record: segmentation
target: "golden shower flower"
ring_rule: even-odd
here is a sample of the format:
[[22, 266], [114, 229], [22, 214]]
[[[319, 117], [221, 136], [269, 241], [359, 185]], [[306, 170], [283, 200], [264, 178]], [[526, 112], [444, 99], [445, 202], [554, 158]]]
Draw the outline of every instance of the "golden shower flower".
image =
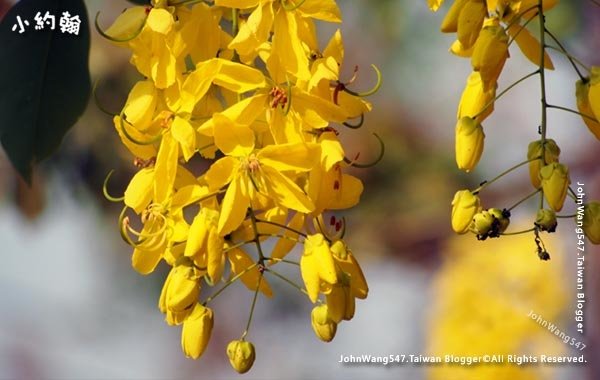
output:
[[478, 39], [474, 46], [473, 54], [471, 58], [471, 62], [473, 70], [480, 73], [484, 91], [494, 88], [506, 61], [509, 56], [508, 51], [508, 43], [509, 39], [504, 28], [496, 22], [491, 22], [482, 29]]
[[452, 203], [452, 218], [451, 216], [452, 227], [455, 232], [459, 234], [463, 234], [467, 233], [475, 215], [480, 210], [480, 200], [478, 196], [473, 194], [470, 190], [460, 190], [455, 193]]
[[470, 117], [465, 116], [458, 120], [455, 131], [455, 146], [456, 162], [459, 169], [469, 172], [475, 168], [481, 157], [483, 151], [485, 134], [480, 123]]
[[556, 163], [559, 162], [559, 157], [561, 150], [553, 139], [545, 139], [543, 145], [541, 140], [537, 140], [530, 143], [528, 147], [527, 158], [529, 161], [529, 174], [531, 183], [535, 189], [541, 187], [540, 169], [546, 164]]
[[540, 174], [541, 182], [544, 195], [549, 205], [553, 210], [558, 212], [562, 209], [567, 193], [569, 185], [571, 184], [568, 167], [565, 164], [553, 163], [540, 168]]
[[600, 139], [600, 71], [600, 67], [592, 66], [590, 73], [590, 77], [588, 81], [584, 82], [581, 80], [577, 81], [576, 86], [576, 94], [578, 109], [582, 114], [586, 115], [583, 119], [589, 129], [597, 139]]
[[234, 340], [228, 344], [226, 352], [232, 366], [238, 373], [242, 374], [248, 372], [251, 368], [255, 360], [256, 355], [254, 345], [250, 342], [243, 340]]
[[329, 342], [333, 340], [335, 336], [337, 329], [337, 323], [333, 321], [329, 314], [328, 306], [324, 304], [313, 307], [311, 314], [311, 323], [313, 330], [318, 338], [325, 342]]
[[593, 244], [600, 244], [600, 202], [593, 201], [586, 204], [584, 208], [583, 225], [583, 229], [585, 234], [588, 238]]
[[198, 303], [194, 307], [192, 313], [184, 320], [182, 330], [181, 341], [182, 349], [185, 355], [193, 359], [199, 358], [204, 352], [210, 339], [214, 323], [213, 310]]
[[319, 292], [321, 292], [321, 284], [326, 283], [332, 285], [337, 283], [338, 279], [332, 254], [329, 245], [322, 234], [308, 235], [304, 242], [304, 251], [300, 261], [301, 274], [310, 299], [313, 303], [317, 300]]
[[494, 100], [496, 96], [496, 85], [486, 91], [483, 88], [483, 83], [481, 79], [481, 73], [474, 71], [469, 76], [460, 100], [457, 113], [457, 120], [467, 117], [474, 118], [477, 123], [480, 123], [492, 113], [494, 109]]

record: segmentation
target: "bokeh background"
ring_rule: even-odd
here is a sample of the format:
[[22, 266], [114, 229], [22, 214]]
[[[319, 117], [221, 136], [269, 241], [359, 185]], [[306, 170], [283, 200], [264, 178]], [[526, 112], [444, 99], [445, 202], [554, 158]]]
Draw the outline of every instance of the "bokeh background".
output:
[[[327, 345], [316, 339], [310, 326], [310, 303], [285, 284], [272, 279], [276, 295], [272, 300], [259, 298], [250, 337], [257, 349], [257, 360], [245, 379], [543, 379], [600, 379], [600, 364], [590, 359], [600, 356], [599, 249], [586, 244], [586, 281], [585, 335], [576, 334], [573, 317], [575, 308], [576, 240], [573, 220], [561, 220], [557, 234], [547, 240], [553, 260], [542, 262], [537, 258], [532, 234], [480, 243], [472, 236], [454, 236], [449, 227], [450, 203], [455, 190], [475, 186], [525, 158], [528, 141], [536, 139], [540, 114], [538, 81], [533, 77], [497, 102], [494, 114], [485, 121], [486, 148], [478, 170], [467, 175], [458, 171], [454, 163], [454, 128], [458, 101], [471, 66], [468, 61], [446, 52], [454, 37], [438, 33], [447, 5], [436, 14], [429, 12], [425, 1], [379, 0], [341, 0], [348, 77], [354, 65], [361, 67], [357, 87], [368, 88], [375, 78], [368, 66], [374, 62], [385, 76], [381, 91], [370, 99], [375, 106], [362, 129], [341, 131], [350, 154], [360, 152], [363, 159], [376, 155], [377, 142], [370, 134], [376, 131], [386, 142], [386, 156], [377, 167], [354, 172], [366, 183], [361, 204], [344, 215], [348, 221], [348, 241], [363, 268], [371, 289], [368, 299], [358, 302], [355, 319], [340, 325], [335, 340]], [[110, 119], [91, 101], [86, 112], [65, 139], [59, 152], [37, 168], [32, 189], [25, 186], [0, 152], [0, 378], [131, 379], [185, 378], [208, 379], [237, 378], [224, 353], [227, 342], [238, 337], [244, 328], [252, 296], [243, 286], [233, 286], [213, 304], [217, 317], [209, 349], [198, 362], [184, 358], [180, 348], [180, 329], [167, 326], [156, 306], [166, 271], [165, 266], [150, 276], [141, 276], [130, 268], [130, 248], [119, 239], [117, 223], [119, 207], [102, 198], [102, 183], [109, 170], [116, 169], [109, 188], [114, 193], [123, 190], [135, 170], [128, 153], [121, 146]], [[384, 366], [339, 364], [340, 355], [437, 354], [475, 355], [492, 354], [580, 354], [526, 316], [531, 310], [586, 344], [587, 365], [476, 366], [465, 369], [459, 366], [394, 365]], [[578, 116], [550, 109], [548, 134], [562, 147], [561, 161], [569, 165], [573, 182], [584, 182], [587, 199], [600, 199], [599, 142], [588, 131]], [[600, 64], [600, 9], [589, 1], [563, 1], [547, 15], [548, 25], [576, 56], [588, 64]], [[105, 109], [119, 110], [138, 74], [128, 62], [128, 52], [112, 46], [93, 31], [90, 65], [93, 79], [99, 81], [98, 96]], [[526, 168], [491, 186], [482, 196], [485, 206], [507, 207], [531, 191]], [[574, 85], [576, 75], [563, 57], [550, 52], [557, 70], [548, 74], [549, 102], [575, 108]], [[514, 46], [499, 83], [499, 90], [535, 69]], [[99, 10], [104, 26], [131, 4], [127, 2], [86, 1], [91, 17]], [[514, 228], [531, 224], [536, 205], [527, 202], [512, 215]], [[321, 41], [324, 45], [337, 26], [321, 24]], [[0, 0], [0, 11], [5, 12], [12, 2]]]

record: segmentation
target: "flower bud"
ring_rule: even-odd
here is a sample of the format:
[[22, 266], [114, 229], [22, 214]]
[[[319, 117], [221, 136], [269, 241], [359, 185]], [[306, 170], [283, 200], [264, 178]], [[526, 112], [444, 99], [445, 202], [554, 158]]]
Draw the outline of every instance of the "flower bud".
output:
[[570, 180], [568, 168], [565, 164], [553, 163], [540, 168], [540, 174], [541, 182], [544, 195], [550, 207], [555, 211], [559, 211], [562, 209], [567, 193], [568, 188], [571, 182]]
[[482, 126], [472, 118], [465, 116], [458, 120], [455, 131], [455, 152], [457, 165], [459, 169], [469, 172], [476, 166], [480, 159], [483, 151], [485, 134], [484, 134]]
[[479, 197], [475, 195], [469, 190], [461, 190], [456, 192], [452, 203], [452, 215], [451, 217], [452, 227], [455, 232], [459, 234], [464, 234], [467, 232], [475, 214], [480, 210], [480, 202]]
[[492, 230], [495, 220], [494, 215], [490, 214], [488, 210], [484, 210], [474, 215], [473, 220], [473, 227], [475, 232], [480, 240], [484, 240]]
[[226, 350], [227, 351], [227, 355], [233, 368], [239, 373], [242, 374], [248, 372], [251, 368], [254, 362], [255, 358], [255, 349], [252, 343], [242, 340], [234, 340], [229, 343]]
[[210, 309], [198, 303], [197, 303], [191, 313], [183, 323], [181, 342], [183, 351], [186, 356], [196, 359], [202, 355], [206, 348], [212, 332], [214, 321], [213, 311]]
[[[581, 114], [589, 116], [588, 117], [582, 116], [584, 122], [588, 128], [594, 135], [598, 139], [600, 139], [600, 122], [590, 119], [589, 117], [592, 117], [598, 118], [593, 110], [591, 105], [589, 96], [590, 90], [590, 81], [584, 83], [581, 79], [576, 82], [576, 100], [578, 109]], [[600, 105], [598, 107], [600, 110]]]
[[556, 215], [554, 211], [549, 209], [539, 209], [536, 216], [536, 220], [534, 223], [541, 231], [554, 232], [556, 231], [557, 224], [557, 220]]
[[490, 237], [498, 237], [501, 233], [505, 232], [507, 228], [510, 223], [510, 213], [507, 209], [502, 210], [495, 208], [490, 208], [488, 211], [495, 219], [497, 221], [493, 227], [493, 234], [490, 235]]
[[193, 267], [185, 265], [177, 265], [171, 269], [171, 271], [168, 277], [169, 281], [165, 282], [166, 292], [166, 299], [165, 301], [166, 309], [175, 312], [180, 312], [189, 308], [197, 301], [200, 289], [198, 278]]
[[600, 244], [600, 203], [596, 201], [593, 201], [585, 205], [584, 209], [583, 224], [583, 229], [585, 234], [588, 238], [593, 244]]
[[508, 43], [509, 39], [504, 28], [499, 25], [490, 25], [484, 27], [479, 34], [479, 38], [476, 41], [471, 59], [473, 70], [480, 72], [484, 91], [486, 91], [494, 87], [508, 57]]
[[315, 333], [319, 339], [326, 342], [330, 342], [335, 336], [337, 328], [337, 324], [330, 318], [327, 305], [324, 304], [314, 307], [311, 313], [311, 324]]
[[544, 165], [541, 158], [534, 161], [535, 157], [540, 157], [544, 154], [546, 164], [554, 163], [559, 161], [560, 149], [554, 140], [550, 139], [545, 139], [545, 147], [543, 148], [541, 139], [534, 141], [529, 144], [527, 156], [528, 160], [532, 160], [529, 163], [529, 169], [530, 179], [533, 187], [537, 189], [541, 186], [541, 181], [539, 175], [540, 168]]
[[478, 72], [472, 72], [468, 78], [467, 82], [459, 103], [457, 114], [457, 119], [467, 116], [473, 117], [477, 116], [475, 119], [479, 124], [492, 113], [494, 109], [494, 101], [496, 94], [496, 87], [494, 86], [487, 91], [483, 91], [483, 84], [481, 78], [481, 74]]

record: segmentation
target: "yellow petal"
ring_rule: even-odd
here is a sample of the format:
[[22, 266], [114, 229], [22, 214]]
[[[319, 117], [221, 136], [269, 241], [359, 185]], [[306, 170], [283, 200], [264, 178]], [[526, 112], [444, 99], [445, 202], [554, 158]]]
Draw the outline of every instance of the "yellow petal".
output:
[[326, 132], [321, 135], [319, 139], [319, 143], [321, 147], [321, 163], [326, 171], [330, 170], [335, 164], [343, 160], [345, 156], [345, 154], [341, 143], [334, 132]]
[[264, 148], [256, 155], [262, 165], [270, 166], [279, 171], [292, 171], [299, 172], [308, 171], [312, 169], [317, 161], [319, 152], [319, 147], [317, 144], [298, 143], [292, 144], [269, 145]]
[[265, 181], [268, 187], [267, 191], [267, 195], [273, 199], [276, 204], [295, 210], [306, 213], [311, 212], [315, 207], [313, 203], [303, 191], [299, 188], [297, 184], [278, 171], [268, 166], [262, 166], [261, 171], [266, 179]]
[[136, 36], [145, 23], [147, 15], [146, 11], [146, 7], [140, 6], [135, 6], [125, 10], [118, 16], [114, 22], [105, 32], [108, 35], [116, 39], [125, 40]]
[[246, 9], [254, 7], [259, 5], [260, 1], [261, 0], [215, 0], [215, 5], [218, 6], [230, 8], [235, 8]]
[[178, 143], [170, 136], [172, 135], [168, 133], [163, 136], [157, 157], [155, 167], [154, 196], [154, 201], [157, 203], [162, 203], [170, 197], [173, 191], [173, 185], [175, 180], [178, 163]]
[[235, 124], [228, 118], [217, 112], [213, 117], [214, 127], [214, 139], [216, 145], [224, 154], [239, 157], [248, 156], [254, 149], [255, 138], [254, 133], [249, 127]]
[[[251, 13], [246, 22], [241, 25], [238, 33], [229, 45], [229, 49], [235, 49], [239, 55], [247, 60], [255, 59], [259, 46], [268, 40], [273, 23], [274, 17], [273, 6], [273, 2], [267, 2], [258, 7]], [[246, 63], [251, 63], [249, 62], [243, 61]]]
[[127, 134], [137, 141], [150, 141], [153, 137], [139, 131], [132, 126], [121, 120], [120, 116], [117, 115], [113, 117], [113, 122], [114, 126], [117, 131], [121, 141], [134, 156], [147, 160], [156, 156], [158, 150], [152, 145], [139, 145], [130, 140], [124, 133], [122, 129], [127, 127]]
[[486, 8], [484, 2], [479, 0], [470, 0], [463, 7], [458, 18], [457, 37], [465, 49], [471, 48], [475, 42], [481, 30], [486, 13]]
[[172, 15], [165, 9], [153, 8], [150, 12], [147, 19], [146, 24], [152, 31], [165, 35], [170, 32], [174, 24], [174, 20]]
[[141, 169], [131, 180], [124, 194], [124, 203], [138, 214], [142, 212], [148, 205], [152, 197], [153, 193], [154, 169], [147, 168], [145, 169]]
[[181, 111], [186, 113], [191, 114], [197, 102], [205, 96], [218, 72], [221, 66], [221, 60], [213, 59], [197, 65], [195, 70], [187, 76], [183, 84], [181, 92]]
[[[277, 259], [283, 259], [293, 248], [296, 244], [296, 242], [287, 238], [282, 238], [277, 241], [275, 246], [271, 252], [271, 257]], [[304, 224], [304, 214], [300, 213], [295, 213], [291, 220], [287, 225], [290, 228], [299, 231], [301, 230]], [[283, 233], [284, 236], [291, 238], [298, 238], [298, 234], [297, 234], [287, 229]]]
[[137, 130], [144, 131], [149, 125], [155, 112], [157, 101], [157, 96], [156, 89], [151, 81], [145, 80], [136, 83], [130, 92], [125, 106], [123, 112], [129, 122], [134, 125]]
[[298, 30], [296, 16], [295, 12], [289, 12], [281, 7], [275, 16], [274, 23], [274, 32], [272, 42], [272, 52], [269, 61], [274, 61], [270, 65], [269, 71], [273, 80], [277, 83], [286, 82], [288, 73], [300, 80], [308, 81], [310, 78], [310, 72], [308, 66], [308, 57], [298, 36]]
[[188, 121], [180, 117], [176, 116], [171, 125], [171, 132], [174, 138], [181, 146], [182, 151], [185, 161], [187, 161], [192, 157], [195, 152], [196, 148], [196, 132]]
[[240, 163], [238, 159], [233, 157], [224, 157], [213, 163], [206, 173], [204, 177], [211, 191], [218, 190], [220, 189], [231, 181], [239, 168]]
[[454, 1], [448, 12], [445, 16], [443, 20], [440, 28], [443, 33], [456, 33], [458, 26], [458, 22], [459, 16], [462, 10], [465, 5], [469, 0], [454, 0]]
[[318, 297], [319, 290], [320, 286], [320, 279], [318, 274], [317, 263], [316, 258], [312, 255], [305, 255], [307, 254], [301, 256], [300, 263], [301, 275], [307, 291], [310, 300], [315, 303]]
[[[533, 63], [538, 67], [540, 63], [540, 50], [541, 46], [539, 41], [528, 31], [526, 27], [519, 24], [513, 24], [508, 29], [508, 33], [515, 41], [524, 55]], [[549, 70], [554, 70], [554, 66], [550, 57], [544, 49], [544, 67]]]
[[221, 67], [214, 80], [214, 83], [231, 91], [238, 93], [242, 93], [266, 86], [265, 78], [261, 71], [251, 67], [238, 63], [232, 62], [225, 60], [221, 60]]
[[218, 228], [219, 234], [221, 236], [225, 236], [240, 226], [245, 217], [250, 201], [245, 176], [239, 175], [230, 183], [222, 202]]
[[132, 257], [132, 267], [138, 272], [145, 275], [153, 272], [156, 267], [160, 261], [162, 254], [164, 250], [164, 246], [161, 246], [151, 250], [146, 250], [139, 248], [135, 248]]
[[341, 13], [335, 1], [333, 0], [305, 0], [302, 4], [298, 9], [301, 14], [306, 17], [311, 17], [320, 20], [331, 22], [340, 23], [341, 21]]

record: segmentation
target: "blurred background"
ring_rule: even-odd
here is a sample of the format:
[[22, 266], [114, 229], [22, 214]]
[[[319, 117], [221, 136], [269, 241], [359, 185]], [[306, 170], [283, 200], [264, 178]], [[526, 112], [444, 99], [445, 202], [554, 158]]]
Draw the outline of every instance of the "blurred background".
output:
[[[362, 129], [341, 131], [349, 157], [360, 151], [363, 159], [376, 155], [377, 142], [370, 134], [376, 131], [386, 142], [386, 157], [375, 168], [354, 171], [366, 184], [360, 205], [344, 215], [348, 222], [348, 242], [363, 268], [370, 287], [369, 298], [358, 302], [354, 320], [340, 324], [335, 341], [326, 344], [316, 339], [310, 325], [310, 303], [284, 283], [271, 279], [276, 296], [271, 300], [259, 298], [249, 338], [257, 347], [257, 360], [245, 379], [575, 379], [600, 379], [600, 364], [589, 359], [600, 356], [599, 250], [588, 242], [585, 254], [585, 335], [575, 332], [576, 236], [572, 219], [560, 219], [558, 233], [545, 239], [552, 259], [546, 262], [538, 260], [532, 234], [479, 242], [472, 235], [455, 236], [449, 227], [450, 203], [455, 190], [473, 187], [525, 158], [528, 143], [536, 138], [539, 121], [539, 81], [532, 77], [496, 103], [494, 113], [484, 123], [487, 145], [478, 169], [470, 175], [457, 171], [454, 161], [454, 131], [457, 105], [470, 69], [470, 61], [450, 55], [447, 51], [455, 36], [440, 34], [439, 25], [449, 4], [436, 13], [429, 12], [425, 1], [380, 1], [339, 0], [345, 22], [341, 27], [346, 47], [345, 70], [349, 77], [355, 64], [361, 68], [356, 86], [367, 89], [375, 78], [368, 67], [372, 62], [380, 68], [385, 80], [380, 92], [371, 98], [374, 108]], [[209, 348], [198, 362], [184, 358], [180, 346], [180, 329], [167, 326], [156, 305], [167, 270], [166, 265], [148, 277], [141, 276], [130, 267], [131, 250], [119, 237], [117, 221], [120, 208], [102, 197], [102, 184], [109, 170], [116, 169], [109, 188], [114, 195], [123, 190], [136, 169], [114, 131], [111, 120], [91, 101], [83, 117], [66, 137], [59, 152], [37, 168], [32, 189], [23, 184], [0, 152], [0, 378], [129, 379], [185, 378], [216, 379], [237, 377], [226, 359], [225, 345], [243, 331], [253, 295], [242, 286], [233, 286], [214, 303], [216, 322]], [[384, 366], [340, 364], [340, 355], [448, 355], [521, 354], [577, 355], [581, 354], [528, 317], [531, 310], [588, 346], [583, 351], [590, 362], [585, 365], [494, 365], [465, 368], [459, 366], [393, 365]], [[576, 115], [549, 109], [549, 135], [562, 147], [561, 161], [570, 167], [572, 182], [583, 182], [587, 199], [600, 199], [599, 144]], [[600, 63], [600, 8], [587, 1], [563, 1], [547, 15], [548, 25], [573, 54], [589, 65]], [[98, 96], [105, 109], [119, 111], [139, 75], [129, 63], [129, 52], [112, 46], [93, 30], [90, 66], [93, 80], [99, 80]], [[531, 191], [525, 167], [495, 183], [481, 195], [486, 207], [508, 207]], [[575, 109], [574, 84], [577, 77], [564, 58], [550, 51], [557, 71], [548, 73], [548, 97], [551, 103]], [[536, 68], [514, 47], [499, 82], [499, 91]], [[122, 1], [89, 1], [87, 5], [91, 18], [101, 10], [101, 25], [108, 25], [129, 3]], [[529, 228], [535, 211], [535, 201], [523, 204], [513, 214], [511, 229]], [[335, 25], [319, 24], [323, 46], [335, 30]], [[0, 0], [0, 10], [5, 13], [12, 1]], [[562, 213], [575, 212], [571, 204]]]

